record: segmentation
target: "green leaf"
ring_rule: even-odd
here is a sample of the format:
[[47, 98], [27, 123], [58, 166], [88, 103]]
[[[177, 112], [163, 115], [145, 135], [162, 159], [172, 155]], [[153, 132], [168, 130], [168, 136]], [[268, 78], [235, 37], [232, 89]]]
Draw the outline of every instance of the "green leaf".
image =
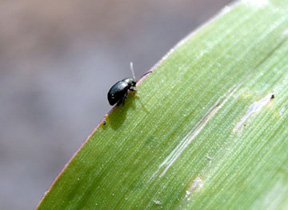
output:
[[124, 106], [115, 107], [109, 114], [105, 124], [101, 123], [76, 154], [53, 184], [38, 206], [39, 209], [161, 209], [288, 209], [288, 203], [288, 86], [288, 0], [244, 0], [225, 8], [220, 15], [182, 41], [153, 68], [153, 73], [147, 76], [137, 87], [137, 98], [130, 94]]

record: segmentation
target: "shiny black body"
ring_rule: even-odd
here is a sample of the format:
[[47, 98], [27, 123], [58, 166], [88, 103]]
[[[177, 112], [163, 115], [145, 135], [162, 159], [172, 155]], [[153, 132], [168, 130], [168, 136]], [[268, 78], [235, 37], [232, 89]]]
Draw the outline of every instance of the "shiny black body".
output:
[[119, 81], [112, 86], [109, 91], [107, 96], [108, 98], [109, 103], [111, 106], [117, 103], [117, 105], [120, 105], [122, 103], [124, 106], [125, 100], [127, 98], [128, 92], [129, 90], [133, 91], [137, 91], [133, 88], [136, 86], [136, 81], [132, 78], [126, 78], [120, 81]]

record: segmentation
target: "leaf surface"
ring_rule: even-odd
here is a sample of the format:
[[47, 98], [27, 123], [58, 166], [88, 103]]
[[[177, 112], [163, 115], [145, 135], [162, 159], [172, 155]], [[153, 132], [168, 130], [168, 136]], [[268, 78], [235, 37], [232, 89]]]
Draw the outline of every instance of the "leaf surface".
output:
[[158, 209], [288, 209], [288, 129], [288, 55], [288, 0], [253, 0], [251, 1], [240, 1], [223, 9], [219, 15], [207, 24], [183, 40], [164, 57], [153, 69], [153, 73], [147, 76], [137, 87], [137, 99], [130, 94], [124, 106], [115, 107], [110, 113], [105, 125], [101, 123], [64, 169], [39, 204], [38, 209]]

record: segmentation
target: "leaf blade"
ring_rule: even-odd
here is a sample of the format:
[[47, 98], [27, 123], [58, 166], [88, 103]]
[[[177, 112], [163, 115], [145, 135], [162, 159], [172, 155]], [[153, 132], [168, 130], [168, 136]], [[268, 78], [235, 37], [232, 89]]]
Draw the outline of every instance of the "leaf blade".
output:
[[[125, 106], [119, 106], [109, 114], [107, 125], [100, 125], [93, 135], [88, 140], [56, 181], [39, 206], [39, 208], [102, 208], [107, 209], [128, 208], [237, 208], [240, 204], [245, 208], [267, 207], [264, 202], [267, 197], [275, 198], [275, 192], [279, 190], [283, 196], [270, 205], [287, 207], [287, 177], [283, 172], [279, 173], [272, 166], [277, 166], [283, 171], [287, 170], [285, 152], [288, 147], [283, 126], [287, 120], [286, 108], [287, 90], [285, 86], [287, 79], [287, 44], [285, 34], [288, 24], [285, 15], [287, 11], [287, 2], [279, 7], [280, 1], [258, 1], [266, 4], [256, 6], [243, 0], [229, 9], [203, 28], [187, 38], [163, 59], [152, 74], [145, 79], [137, 88], [140, 99], [133, 99], [130, 95]], [[271, 93], [275, 92], [276, 98], [246, 120], [247, 126], [233, 133], [233, 129], [245, 114], [252, 104]], [[277, 175], [280, 179], [274, 179], [273, 174]]]

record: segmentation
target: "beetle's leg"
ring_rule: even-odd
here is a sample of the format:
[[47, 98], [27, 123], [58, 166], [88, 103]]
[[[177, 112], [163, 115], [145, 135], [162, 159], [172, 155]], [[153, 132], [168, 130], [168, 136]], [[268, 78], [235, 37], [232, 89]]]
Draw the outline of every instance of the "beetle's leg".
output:
[[129, 93], [124, 93], [126, 94], [122, 97], [124, 98], [121, 98], [117, 104], [118, 107], [120, 104], [123, 104], [124, 107], [125, 103], [125, 102], [127, 98], [128, 94]]
[[121, 104], [125, 105], [124, 104], [125, 99], [121, 99], [117, 102], [117, 106], [120, 106]]
[[130, 87], [129, 90], [132, 91], [134, 96], [138, 98], [138, 96], [136, 95], [137, 91], [137, 90], [132, 87]]
[[126, 93], [125, 95], [122, 95], [124, 96], [120, 99], [119, 100], [117, 103], [117, 106], [120, 106], [122, 103], [123, 105], [124, 106], [126, 98], [127, 98], [127, 97]]
[[125, 93], [124, 97], [120, 100], [120, 105], [122, 103], [124, 107], [125, 103], [126, 98], [127, 100], [128, 93]]
[[129, 90], [135, 92], [137, 92], [137, 90], [132, 87], [130, 87]]
[[136, 96], [137, 90], [132, 87], [128, 90], [131, 90], [133, 93], [134, 97], [139, 98], [139, 96], [137, 94]]

